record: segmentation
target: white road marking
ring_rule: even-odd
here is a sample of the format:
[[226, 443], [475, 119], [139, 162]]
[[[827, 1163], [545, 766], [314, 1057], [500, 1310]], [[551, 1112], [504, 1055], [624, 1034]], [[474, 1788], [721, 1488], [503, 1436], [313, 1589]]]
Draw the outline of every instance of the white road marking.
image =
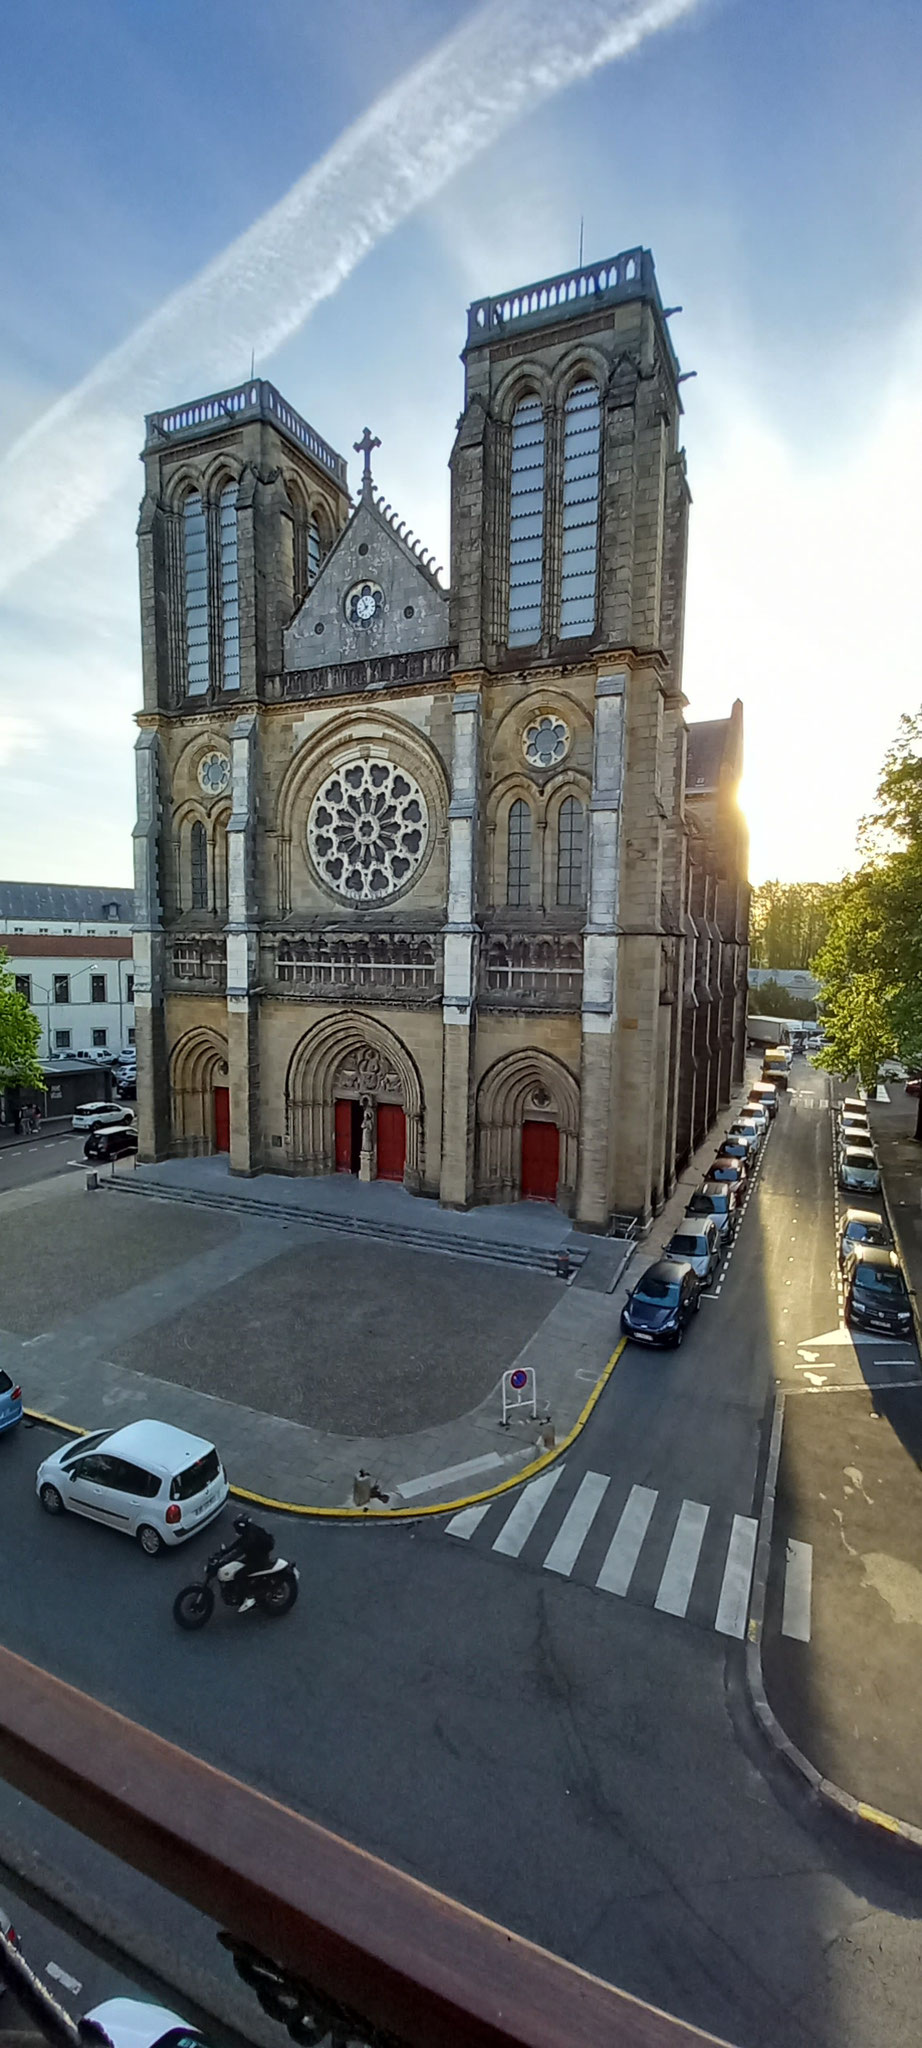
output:
[[812, 1573], [812, 1546], [789, 1538], [786, 1548], [786, 1560], [782, 1623], [782, 1634], [797, 1640], [809, 1643], [811, 1632]]
[[544, 1568], [569, 1578], [610, 1482], [608, 1476], [589, 1471], [584, 1476], [544, 1561]]
[[681, 1617], [685, 1615], [698, 1563], [709, 1511], [708, 1505], [684, 1499], [674, 1532], [654, 1605], [658, 1610]]
[[518, 1557], [554, 1487], [560, 1479], [564, 1466], [558, 1465], [538, 1477], [529, 1484], [507, 1518], [492, 1547], [494, 1551], [507, 1556]]
[[505, 1461], [501, 1455], [495, 1452], [489, 1452], [478, 1457], [400, 1484], [395, 1488], [405, 1499], [413, 1498], [476, 1474], [501, 1467]]
[[462, 1540], [467, 1540], [478, 1526], [493, 1504], [491, 1499], [464, 1509], [453, 1517], [446, 1525], [446, 1532]]
[[76, 1997], [82, 1990], [82, 1983], [68, 1973], [54, 1962], [50, 1961], [45, 1966], [46, 1974], [59, 1982]]
[[627, 1593], [658, 1497], [658, 1491], [634, 1484], [620, 1517], [617, 1528], [596, 1581], [597, 1588], [622, 1597]]
[[756, 1519], [734, 1515], [715, 1623], [716, 1631], [741, 1639], [744, 1637], [758, 1531]]

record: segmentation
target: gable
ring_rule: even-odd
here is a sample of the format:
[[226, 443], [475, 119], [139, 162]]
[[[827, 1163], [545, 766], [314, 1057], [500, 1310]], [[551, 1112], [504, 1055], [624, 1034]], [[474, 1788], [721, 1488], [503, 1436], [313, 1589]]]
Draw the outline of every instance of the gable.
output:
[[325, 560], [309, 594], [284, 635], [284, 670], [303, 670], [444, 646], [448, 640], [448, 596], [418, 553], [403, 538], [382, 505], [365, 492], [344, 531]]

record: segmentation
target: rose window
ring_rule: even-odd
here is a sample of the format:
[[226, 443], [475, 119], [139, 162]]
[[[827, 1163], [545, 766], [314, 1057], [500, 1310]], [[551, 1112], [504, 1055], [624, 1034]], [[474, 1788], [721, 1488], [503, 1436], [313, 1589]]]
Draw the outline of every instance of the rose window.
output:
[[539, 716], [527, 727], [523, 736], [523, 746], [526, 759], [532, 766], [541, 769], [548, 769], [563, 760], [569, 750], [570, 736], [568, 728], [564, 721], [550, 714]]
[[228, 756], [213, 750], [204, 756], [198, 766], [197, 774], [200, 787], [208, 794], [216, 794], [222, 792], [229, 784], [231, 771]]
[[314, 800], [308, 824], [308, 847], [319, 874], [333, 891], [355, 902], [381, 901], [393, 895], [407, 883], [421, 863], [428, 843], [429, 823], [426, 799], [414, 778], [405, 770], [383, 759], [350, 761], [327, 779]]

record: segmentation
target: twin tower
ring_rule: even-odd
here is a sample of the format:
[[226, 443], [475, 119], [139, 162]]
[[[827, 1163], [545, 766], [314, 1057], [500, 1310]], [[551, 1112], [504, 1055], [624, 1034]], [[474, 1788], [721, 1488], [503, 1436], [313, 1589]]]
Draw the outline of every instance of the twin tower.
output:
[[745, 844], [735, 807], [739, 745], [718, 746], [709, 806], [687, 807], [681, 656], [688, 492], [678, 436], [680, 376], [648, 251], [638, 250], [470, 307], [463, 409], [451, 458], [450, 586], [373, 483], [374, 436], [360, 435], [358, 492], [350, 499], [344, 459], [263, 379], [148, 418], [139, 534], [144, 680], [138, 749], [136, 1012], [141, 1157], [227, 1151], [231, 1171], [386, 1177], [451, 1206], [546, 1198], [588, 1229], [605, 1230], [616, 1212], [648, 1218], [740, 1071], [745, 999]]

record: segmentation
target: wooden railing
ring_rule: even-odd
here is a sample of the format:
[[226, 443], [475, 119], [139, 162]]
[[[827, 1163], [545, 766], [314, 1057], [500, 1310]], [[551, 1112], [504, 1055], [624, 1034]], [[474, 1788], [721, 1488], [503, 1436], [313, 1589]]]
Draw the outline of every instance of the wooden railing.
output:
[[396, 2048], [695, 2048], [714, 2039], [642, 2003], [444, 1896], [254, 1789], [201, 1761], [5, 1649], [0, 1649], [0, 1774], [16, 1788], [218, 1923], [237, 1954], [256, 1951], [298, 1982], [307, 2013], [329, 2024], [329, 2015], [346, 2014], [358, 2039], [388, 2038]]

